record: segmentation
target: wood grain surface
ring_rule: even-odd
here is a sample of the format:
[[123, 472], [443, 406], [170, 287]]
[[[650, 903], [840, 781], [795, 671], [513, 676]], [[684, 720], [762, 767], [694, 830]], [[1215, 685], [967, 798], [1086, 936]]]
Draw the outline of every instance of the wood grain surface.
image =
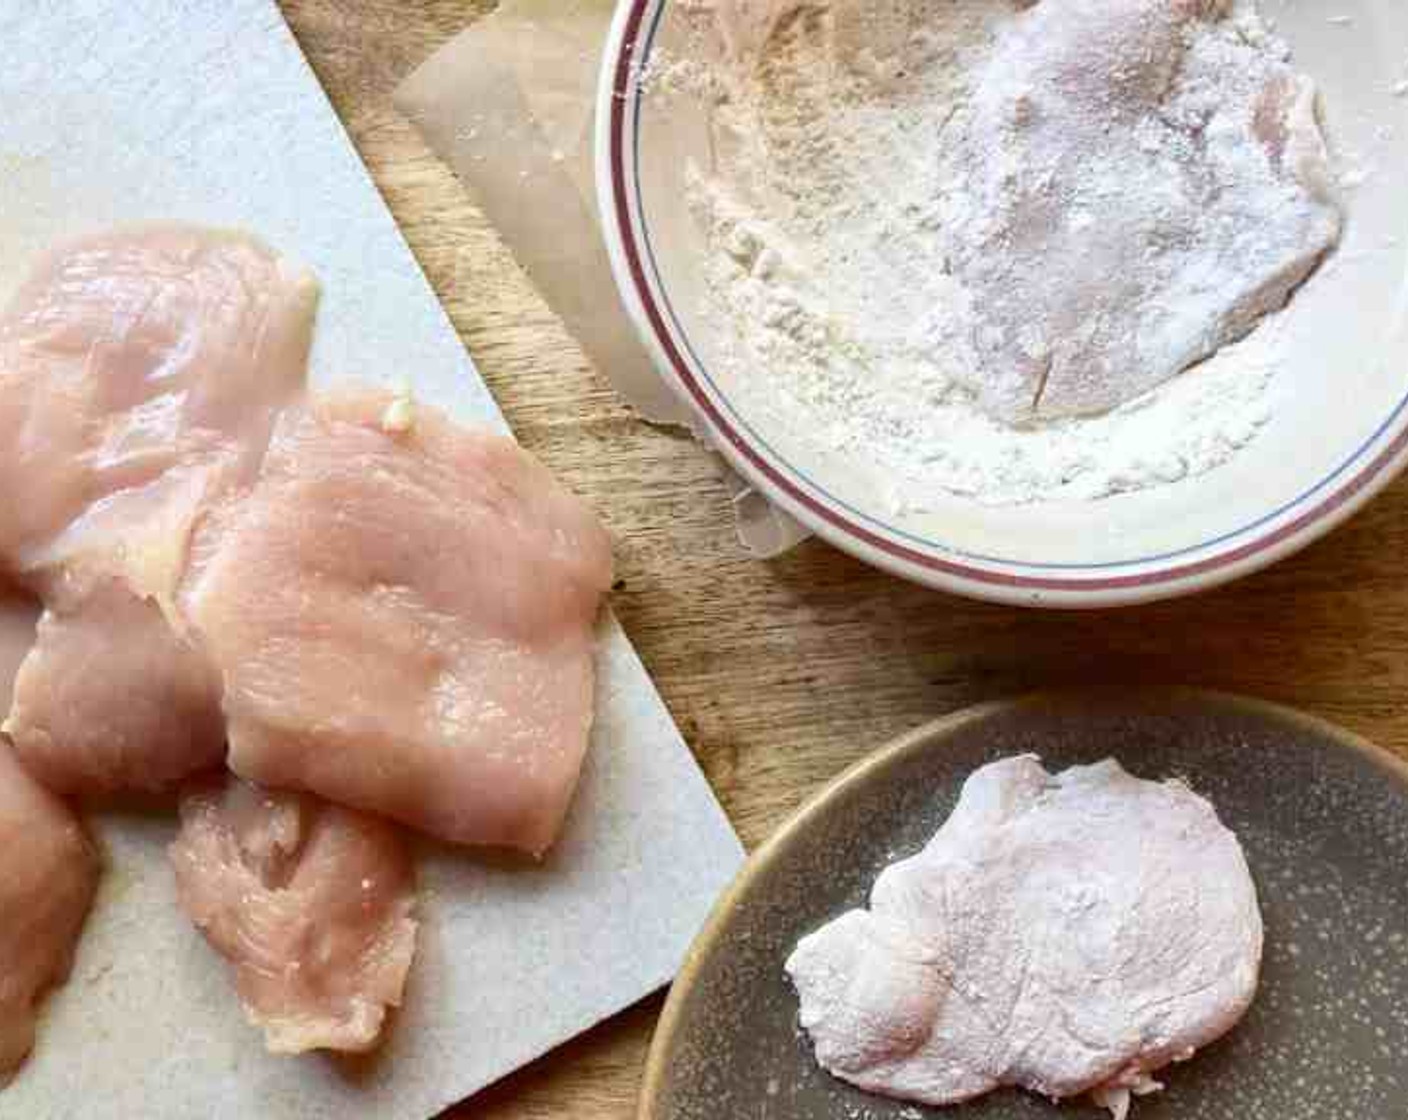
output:
[[[753, 848], [819, 785], [880, 743], [940, 713], [1029, 689], [1079, 683], [1184, 683], [1241, 691], [1297, 706], [1346, 726], [1408, 757], [1408, 570], [1408, 478], [1402, 479], [1348, 525], [1302, 554], [1226, 589], [1179, 602], [1101, 614], [1037, 613], [973, 603], [905, 585], [815, 541], [772, 563], [752, 561], [737, 546], [723, 489], [690, 440], [635, 421], [536, 294], [464, 190], [390, 103], [395, 84], [438, 46], [494, 6], [483, 0], [282, 0], [285, 14], [426, 273], [521, 441], [597, 508], [616, 538], [619, 581], [612, 602], [745, 843]], [[641, 1067], [659, 1002], [658, 995], [447, 1114], [447, 1120], [626, 1119], [632, 1116]], [[1276, 782], [1276, 772], [1258, 772], [1248, 781]]]

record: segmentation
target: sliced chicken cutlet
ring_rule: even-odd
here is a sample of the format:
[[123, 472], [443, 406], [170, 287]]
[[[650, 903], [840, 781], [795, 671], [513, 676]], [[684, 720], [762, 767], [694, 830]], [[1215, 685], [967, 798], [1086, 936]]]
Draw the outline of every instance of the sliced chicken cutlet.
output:
[[453, 842], [510, 846], [541, 854], [555, 841], [577, 781], [593, 716], [593, 624], [612, 575], [609, 539], [587, 506], [561, 488], [545, 468], [506, 437], [462, 429], [434, 410], [382, 393], [360, 392], [326, 397], [281, 419], [256, 488], [209, 536], [183, 602], [223, 678], [232, 770], [273, 787], [308, 789], [332, 800], [386, 815]]
[[9, 711], [15, 679], [22, 663], [34, 644], [41, 608], [38, 602], [20, 589], [7, 586], [0, 578], [0, 720]]
[[250, 1021], [263, 1029], [268, 1050], [285, 1054], [320, 1049], [363, 1051], [377, 1045], [389, 1006], [398, 1006], [415, 949], [414, 878], [410, 856], [395, 826], [304, 794], [275, 792], [230, 777], [220, 783], [198, 787], [182, 798], [180, 830], [170, 849], [181, 906], [211, 944], [233, 967], [236, 987]]
[[0, 737], [0, 1085], [19, 1066], [33, 1046], [38, 1003], [46, 991], [66, 979], [79, 935], [95, 893], [99, 867], [96, 853], [78, 821], [61, 802], [35, 782], [18, 763], [6, 742]]
[[93, 530], [121, 535], [127, 526], [150, 524], [150, 510], [197, 499], [203, 488], [189, 472], [207, 472], [217, 463], [256, 466], [277, 408], [301, 391], [318, 289], [311, 275], [243, 234], [179, 225], [124, 228], [58, 248], [41, 262], [9, 305], [0, 325], [0, 475], [23, 500], [0, 505], [0, 554], [14, 570], [26, 571], [76, 550], [91, 552]]
[[93, 794], [153, 789], [220, 761], [224, 736], [211, 675], [178, 625], [173, 598], [186, 566], [190, 533], [203, 514], [256, 475], [275, 415], [302, 390], [318, 288], [310, 275], [244, 235], [187, 226], [155, 226], [123, 230], [83, 240], [50, 254], [23, 287], [0, 322], [0, 474], [24, 499], [0, 507], [0, 562], [47, 601], [38, 641], [20, 673], [20, 705], [6, 723], [27, 765], [56, 789]]
[[1159, 1089], [1151, 1074], [1216, 1039], [1242, 1018], [1257, 988], [1263, 933], [1255, 889], [1239, 844], [1206, 801], [1179, 783], [1134, 779], [1112, 760], [1051, 775], [1030, 755], [993, 762], [969, 776], [954, 812], [921, 853], [886, 868], [873, 887], [869, 909], [850, 911], [800, 941], [785, 965], [801, 998], [800, 1020], [824, 1069], [865, 1089], [933, 1105], [956, 1103], [1004, 1085], [1022, 1086], [1056, 1099], [1091, 1091], [1121, 1117], [1131, 1095]]
[[11, 739], [22, 764], [51, 791], [88, 800], [103, 800], [120, 793], [161, 793], [195, 772], [222, 764], [225, 740], [218, 677], [201, 654], [171, 628], [155, 603], [132, 594], [121, 580], [109, 579], [81, 592], [75, 602], [51, 601], [38, 623], [36, 640], [15, 677], [9, 716], [0, 727]]

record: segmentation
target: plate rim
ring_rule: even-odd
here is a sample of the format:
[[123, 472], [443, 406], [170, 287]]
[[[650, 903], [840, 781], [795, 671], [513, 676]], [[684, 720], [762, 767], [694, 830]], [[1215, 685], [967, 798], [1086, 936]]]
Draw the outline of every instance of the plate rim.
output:
[[876, 771], [943, 741], [960, 729], [1021, 709], [1058, 704], [1066, 706], [1116, 701], [1141, 704], [1194, 703], [1289, 724], [1320, 735], [1375, 764], [1408, 795], [1408, 759], [1355, 732], [1322, 717], [1281, 703], [1235, 692], [1189, 686], [1152, 686], [1126, 689], [1110, 686], [1079, 689], [1043, 689], [965, 707], [921, 724], [889, 740], [825, 782], [752, 852], [724, 892], [719, 896], [676, 973], [651, 1037], [638, 1098], [635, 1120], [669, 1120], [660, 1109], [670, 1051], [681, 1027], [684, 1003], [737, 906], [759, 877], [777, 861], [798, 833]]

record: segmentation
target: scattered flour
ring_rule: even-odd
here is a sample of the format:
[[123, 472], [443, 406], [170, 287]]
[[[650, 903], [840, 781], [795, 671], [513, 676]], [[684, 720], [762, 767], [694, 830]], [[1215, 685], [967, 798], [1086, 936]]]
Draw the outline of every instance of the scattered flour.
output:
[[716, 358], [739, 406], [761, 426], [865, 465], [892, 509], [919, 509], [954, 493], [992, 504], [1101, 497], [1177, 481], [1215, 468], [1251, 441], [1270, 416], [1271, 382], [1282, 353], [1277, 323], [1261, 317], [1281, 306], [1340, 236], [1311, 84], [1288, 68], [1286, 50], [1259, 22], [1249, 0], [844, 0], [694, 0], [692, 7], [723, 45], [717, 66], [658, 61], [651, 87], [688, 86], [712, 103], [713, 167], [690, 169], [689, 203], [710, 247], [705, 276], [713, 318], [726, 325]]

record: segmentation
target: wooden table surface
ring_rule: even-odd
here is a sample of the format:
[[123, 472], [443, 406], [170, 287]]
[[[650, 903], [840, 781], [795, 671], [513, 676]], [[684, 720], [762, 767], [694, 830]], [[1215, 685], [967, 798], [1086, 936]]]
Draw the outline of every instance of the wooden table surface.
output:
[[[1306, 708], [1408, 756], [1408, 571], [1408, 476], [1394, 485], [1346, 528], [1268, 571], [1199, 598], [1097, 615], [1037, 613], [968, 602], [906, 585], [813, 541], [774, 563], [750, 560], [736, 544], [725, 496], [708, 463], [688, 439], [636, 422], [547, 309], [461, 187], [389, 102], [394, 85], [435, 48], [493, 6], [486, 0], [283, 0], [285, 14], [461, 336], [522, 442], [595, 506], [616, 537], [619, 579], [614, 606], [745, 844], [754, 848], [818, 786], [885, 740], [941, 713], [1035, 688], [1079, 684], [1184, 683], [1245, 692]], [[660, 999], [656, 996], [447, 1114], [477, 1120], [625, 1120], [632, 1115], [641, 1067]], [[1275, 772], [1248, 777], [1274, 783]]]

